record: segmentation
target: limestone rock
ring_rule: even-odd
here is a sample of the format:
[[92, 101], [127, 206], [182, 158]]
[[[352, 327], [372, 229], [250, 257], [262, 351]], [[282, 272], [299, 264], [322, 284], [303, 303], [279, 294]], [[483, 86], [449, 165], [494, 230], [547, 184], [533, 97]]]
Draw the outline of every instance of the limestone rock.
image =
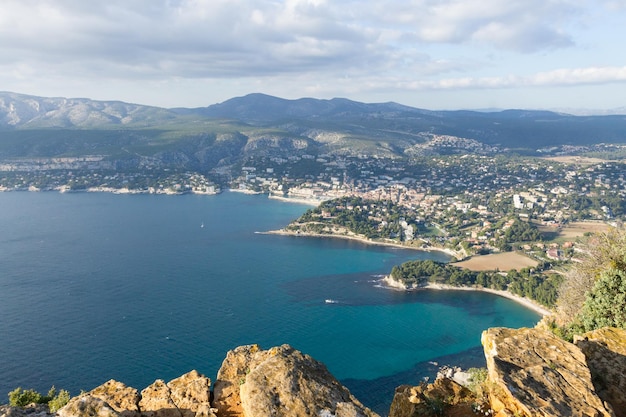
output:
[[487, 362], [489, 382], [493, 385], [490, 394], [491, 407], [499, 416], [520, 415], [529, 417], [534, 416], [615, 416], [609, 405], [605, 406], [594, 390], [589, 370], [583, 353], [574, 345], [558, 338], [549, 332], [538, 329], [518, 329], [492, 328], [483, 332], [482, 341]]
[[332, 376], [323, 364], [287, 345], [272, 348], [265, 351], [261, 350], [255, 345], [241, 347], [229, 352], [219, 372], [214, 391], [215, 396], [214, 403], [220, 417], [259, 417], [263, 416], [290, 417], [320, 416], [325, 417], [373, 417], [377, 415], [366, 408], [344, 387]]
[[49, 409], [47, 405], [39, 404], [31, 404], [24, 407], [15, 407], [7, 405], [0, 405], [0, 417], [48, 417], [53, 415], [49, 413]]
[[194, 370], [166, 384], [163, 380], [157, 380], [152, 384], [141, 392], [141, 399], [139, 402], [139, 407], [143, 415], [147, 417], [196, 417], [206, 416], [210, 417], [214, 415], [213, 410], [210, 405], [210, 379]]
[[139, 404], [142, 414], [147, 417], [180, 417], [182, 416], [176, 405], [172, 400], [170, 396], [170, 390], [164, 380], [159, 379], [143, 390], [142, 390]]
[[101, 399], [87, 394], [85, 394], [71, 399], [64, 407], [57, 411], [57, 415], [60, 417], [121, 417], [111, 406]]
[[574, 342], [585, 355], [595, 388], [601, 398], [612, 406], [617, 417], [626, 417], [626, 329], [605, 328], [592, 331], [575, 338]]
[[239, 393], [239, 387], [244, 382], [246, 377], [250, 370], [249, 365], [254, 354], [260, 351], [259, 345], [247, 345], [238, 347], [228, 352], [218, 372], [214, 387], [214, 396], [213, 405], [218, 411], [219, 417], [234, 417], [243, 416], [243, 410], [241, 406], [241, 401]]
[[439, 416], [452, 417], [475, 416], [472, 406], [476, 404], [478, 400], [474, 394], [468, 389], [448, 377], [437, 378], [433, 384], [424, 384], [417, 386], [404, 385], [397, 388], [390, 408], [389, 417], [422, 417]]
[[210, 379], [200, 374], [193, 369], [192, 371], [168, 382], [167, 386], [170, 390], [170, 397], [179, 410], [181, 411], [182, 417], [193, 417], [199, 414], [208, 413], [210, 408]]
[[137, 389], [129, 387], [122, 383], [112, 379], [88, 392], [88, 394], [105, 402], [123, 417], [132, 417], [140, 415], [138, 406], [140, 399]]

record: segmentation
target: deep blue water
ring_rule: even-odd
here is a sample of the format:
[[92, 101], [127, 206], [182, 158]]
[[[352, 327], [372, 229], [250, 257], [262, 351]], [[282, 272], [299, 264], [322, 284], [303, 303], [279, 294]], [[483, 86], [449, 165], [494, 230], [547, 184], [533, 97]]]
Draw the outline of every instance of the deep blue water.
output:
[[448, 291], [398, 292], [376, 286], [376, 275], [388, 273], [392, 266], [410, 259], [446, 259], [445, 255], [366, 245], [351, 241], [270, 235], [254, 233], [279, 228], [306, 211], [306, 206], [270, 200], [266, 197], [226, 193], [216, 196], [177, 196], [35, 193], [0, 193], [0, 402], [6, 402], [6, 393], [17, 386], [45, 391], [53, 384], [76, 394], [114, 378], [141, 390], [157, 378], [168, 380], [195, 368], [213, 380], [228, 350], [243, 344], [258, 343], [264, 348], [287, 343], [325, 363], [333, 374], [345, 383], [361, 401], [384, 413], [396, 385], [415, 382], [432, 370], [431, 360], [481, 362], [480, 334], [488, 326], [532, 326], [540, 317], [513, 302], [490, 294]]

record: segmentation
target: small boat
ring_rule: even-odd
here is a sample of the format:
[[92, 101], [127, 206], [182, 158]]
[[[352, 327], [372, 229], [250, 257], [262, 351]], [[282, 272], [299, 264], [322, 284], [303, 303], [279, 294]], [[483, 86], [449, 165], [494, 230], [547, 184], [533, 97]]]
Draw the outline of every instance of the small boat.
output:
[[200, 228], [204, 228], [204, 224], [202, 221]]
[[337, 304], [338, 302], [337, 300], [329, 299], [325, 299], [325, 303], [328, 304]]

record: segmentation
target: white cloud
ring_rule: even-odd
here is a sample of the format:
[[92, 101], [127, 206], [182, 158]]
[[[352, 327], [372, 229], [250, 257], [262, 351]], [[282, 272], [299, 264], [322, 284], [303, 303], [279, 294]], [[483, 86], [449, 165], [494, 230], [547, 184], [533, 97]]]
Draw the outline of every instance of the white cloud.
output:
[[[589, 59], [588, 48], [597, 46], [587, 39], [586, 52], [580, 48], [581, 29], [592, 31], [608, 8], [617, 18], [626, 11], [624, 0], [602, 0], [597, 4], [589, 0], [181, 0], [1, 0], [0, 5], [0, 85], [5, 89], [27, 85], [83, 86], [95, 83], [105, 85], [181, 85], [185, 79], [190, 83], [262, 88], [266, 91], [315, 92], [328, 96], [358, 94], [369, 91], [380, 92], [469, 89], [499, 89], [517, 86], [567, 85], [623, 81], [621, 63], [598, 55], [596, 61]], [[556, 67], [586, 67], [590, 70], [549, 70]], [[551, 57], [571, 52], [566, 63]], [[521, 68], [515, 68], [508, 61], [519, 63]]]
[[560, 69], [538, 73], [528, 76], [511, 75], [496, 77], [468, 77], [450, 78], [431, 81], [409, 81], [401, 83], [402, 87], [415, 90], [436, 89], [499, 89], [508, 88], [541, 87], [604, 84], [626, 82], [626, 66], [622, 67], [597, 67], [566, 69]]
[[252, 75], [345, 67], [359, 68], [366, 62], [388, 63], [403, 50], [414, 54], [415, 46], [406, 42], [418, 41], [423, 45], [431, 42], [452, 44], [470, 42], [506, 49], [533, 51], [571, 45], [570, 37], [556, 28], [561, 13], [571, 8], [565, 0], [526, 0], [522, 1], [478, 0], [351, 1], [295, 0], [278, 1], [230, 0], [109, 0], [105, 2], [88, 2], [73, 0], [4, 0], [0, 7], [0, 49], [5, 60], [12, 62], [34, 61], [39, 64], [71, 61], [75, 68], [93, 60], [101, 61], [103, 68], [97, 75], [109, 73], [119, 76], [131, 76], [148, 68], [147, 76], [217, 77]]

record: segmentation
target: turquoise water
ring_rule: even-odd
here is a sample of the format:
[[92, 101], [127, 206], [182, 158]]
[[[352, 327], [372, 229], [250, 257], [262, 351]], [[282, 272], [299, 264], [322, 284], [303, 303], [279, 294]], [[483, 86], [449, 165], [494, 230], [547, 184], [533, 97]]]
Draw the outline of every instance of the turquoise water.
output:
[[[533, 325], [539, 316], [508, 300], [488, 294], [446, 291], [403, 293], [378, 287], [377, 276], [388, 272], [393, 265], [412, 259], [446, 260], [446, 255], [364, 245], [357, 242], [260, 234], [255, 232], [280, 228], [305, 211], [306, 206], [233, 193], [211, 196], [173, 196], [36, 193], [0, 193], [0, 400], [17, 385], [45, 391], [53, 384], [77, 394], [80, 389], [88, 390], [112, 378], [141, 389], [157, 378], [168, 380], [194, 368], [214, 379], [227, 351], [242, 344], [259, 343], [263, 348], [288, 343], [321, 361], [366, 404], [383, 411], [393, 394], [394, 375], [409, 384], [426, 373], [425, 364], [437, 358], [480, 358], [480, 332], [487, 327]], [[389, 385], [379, 399], [370, 398], [372, 388], [385, 379]]]

